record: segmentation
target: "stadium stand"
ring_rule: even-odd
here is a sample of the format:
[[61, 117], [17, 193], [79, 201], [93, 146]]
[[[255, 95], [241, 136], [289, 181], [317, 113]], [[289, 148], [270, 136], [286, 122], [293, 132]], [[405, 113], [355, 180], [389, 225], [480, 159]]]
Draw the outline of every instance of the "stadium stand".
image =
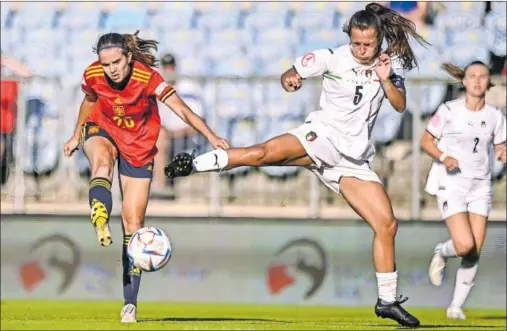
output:
[[[141, 29], [141, 36], [154, 38], [160, 41], [159, 54], [170, 51], [179, 59], [180, 74], [189, 76], [226, 77], [277, 76], [291, 66], [295, 57], [313, 49], [334, 47], [348, 43], [348, 37], [340, 29], [353, 12], [364, 7], [364, 3], [341, 2], [337, 3], [266, 3], [181, 3], [177, 2], [147, 3], [52, 2], [20, 4], [1, 2], [1, 53], [11, 54], [27, 64], [37, 76], [43, 76], [46, 81], [30, 83], [25, 94], [27, 107], [27, 144], [30, 156], [22, 167], [27, 173], [50, 172], [58, 166], [59, 150], [69, 128], [55, 128], [56, 119], [64, 112], [76, 113], [81, 96], [78, 89], [80, 78], [86, 65], [95, 59], [92, 49], [100, 34], [108, 31], [131, 32]], [[447, 78], [439, 68], [441, 62], [448, 60], [462, 66], [476, 59], [489, 63], [493, 53], [501, 62], [506, 57], [506, 2], [440, 2], [431, 4], [426, 23], [417, 28], [433, 44], [430, 49], [415, 47], [421, 66], [407, 74], [407, 78]], [[308, 87], [287, 98], [277, 83], [263, 83], [254, 80], [220, 83], [216, 106], [219, 113], [220, 132], [238, 146], [247, 145], [260, 141], [291, 128], [318, 105], [318, 90]], [[380, 112], [372, 138], [380, 146], [411, 140], [410, 119], [415, 108], [420, 104], [424, 120], [433, 113], [439, 104], [456, 94], [456, 89], [443, 82], [423, 82], [419, 91], [414, 84], [408, 83], [408, 112], [400, 116], [385, 103]], [[207, 113], [214, 111], [213, 82], [201, 82]], [[289, 177], [298, 174], [294, 168], [266, 168], [261, 171], [270, 177]], [[78, 170], [85, 174], [87, 166], [81, 151], [77, 159]], [[494, 177], [501, 177], [505, 169], [501, 164], [493, 163]], [[63, 86], [67, 91], [64, 97], [56, 92]], [[240, 168], [234, 172], [246, 174], [248, 169]], [[8, 76], [10, 72], [2, 68], [2, 74]], [[51, 79], [57, 83], [46, 83]]]

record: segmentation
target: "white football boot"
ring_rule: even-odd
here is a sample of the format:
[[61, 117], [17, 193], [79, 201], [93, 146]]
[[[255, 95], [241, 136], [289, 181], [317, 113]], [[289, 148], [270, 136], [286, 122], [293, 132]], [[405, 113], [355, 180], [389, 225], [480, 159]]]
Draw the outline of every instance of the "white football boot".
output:
[[441, 286], [443, 280], [445, 276], [445, 270], [447, 259], [441, 256], [440, 251], [441, 244], [440, 243], [435, 246], [434, 255], [431, 261], [429, 269], [429, 276], [431, 283], [435, 286]]
[[123, 323], [135, 323], [137, 322], [136, 317], [136, 308], [137, 307], [132, 304], [128, 304], [123, 307], [123, 308], [120, 314], [122, 324]]
[[452, 306], [447, 309], [447, 318], [450, 319], [458, 319], [465, 320], [466, 318], [466, 317], [461, 308], [457, 307], [452, 307]]

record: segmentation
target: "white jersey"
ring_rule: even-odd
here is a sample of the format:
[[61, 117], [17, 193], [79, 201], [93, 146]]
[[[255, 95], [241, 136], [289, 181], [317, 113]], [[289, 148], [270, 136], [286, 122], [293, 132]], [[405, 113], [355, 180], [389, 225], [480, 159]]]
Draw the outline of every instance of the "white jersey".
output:
[[[465, 98], [459, 99], [442, 104], [427, 125], [427, 131], [438, 140], [438, 148], [458, 161], [460, 171], [455, 175], [462, 178], [485, 179], [491, 179], [490, 168], [490, 160], [489, 153], [492, 145], [504, 144], [506, 141], [506, 118], [498, 109], [490, 105], [486, 104], [482, 110], [478, 111], [471, 111], [466, 108]], [[435, 162], [433, 166], [443, 168], [443, 165]], [[435, 170], [434, 173], [446, 173], [441, 171], [439, 172]]]
[[[307, 54], [296, 59], [294, 67], [302, 78], [322, 75], [324, 77], [320, 102], [319, 120], [331, 127], [337, 133], [328, 137], [339, 152], [351, 158], [358, 160], [370, 160], [375, 153], [375, 149], [370, 139], [374, 123], [385, 95], [375, 70], [376, 62], [370, 65], [362, 65], [354, 58], [349, 45], [345, 45], [334, 49], [320, 49]], [[404, 87], [403, 69], [399, 61], [392, 59], [391, 80], [396, 87]]]

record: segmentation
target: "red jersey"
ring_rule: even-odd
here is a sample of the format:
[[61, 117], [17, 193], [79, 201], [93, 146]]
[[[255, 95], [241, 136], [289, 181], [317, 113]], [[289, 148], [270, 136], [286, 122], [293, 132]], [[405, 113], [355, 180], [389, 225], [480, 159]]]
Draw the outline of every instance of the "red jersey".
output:
[[172, 86], [168, 85], [159, 73], [151, 68], [137, 61], [133, 61], [133, 67], [128, 81], [122, 90], [115, 89], [108, 82], [100, 62], [96, 61], [86, 68], [81, 85], [82, 90], [87, 94], [93, 96], [97, 100], [88, 120], [94, 122], [108, 133], [114, 140], [123, 158], [136, 167], [141, 167], [151, 162], [157, 152], [156, 143], [160, 129], [160, 118], [157, 105], [156, 98], [163, 102], [175, 92]]

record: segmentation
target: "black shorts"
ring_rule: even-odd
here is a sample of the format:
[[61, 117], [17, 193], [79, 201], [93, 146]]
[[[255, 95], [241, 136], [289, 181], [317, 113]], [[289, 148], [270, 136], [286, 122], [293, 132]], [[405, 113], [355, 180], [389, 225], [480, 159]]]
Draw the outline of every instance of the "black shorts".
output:
[[128, 177], [137, 178], [147, 178], [151, 179], [153, 177], [153, 173], [154, 159], [146, 165], [140, 167], [136, 167], [123, 158], [115, 142], [108, 132], [100, 127], [94, 122], [86, 122], [82, 129], [82, 144], [91, 137], [98, 136], [103, 137], [107, 139], [114, 145], [118, 152], [118, 169], [120, 174]]

